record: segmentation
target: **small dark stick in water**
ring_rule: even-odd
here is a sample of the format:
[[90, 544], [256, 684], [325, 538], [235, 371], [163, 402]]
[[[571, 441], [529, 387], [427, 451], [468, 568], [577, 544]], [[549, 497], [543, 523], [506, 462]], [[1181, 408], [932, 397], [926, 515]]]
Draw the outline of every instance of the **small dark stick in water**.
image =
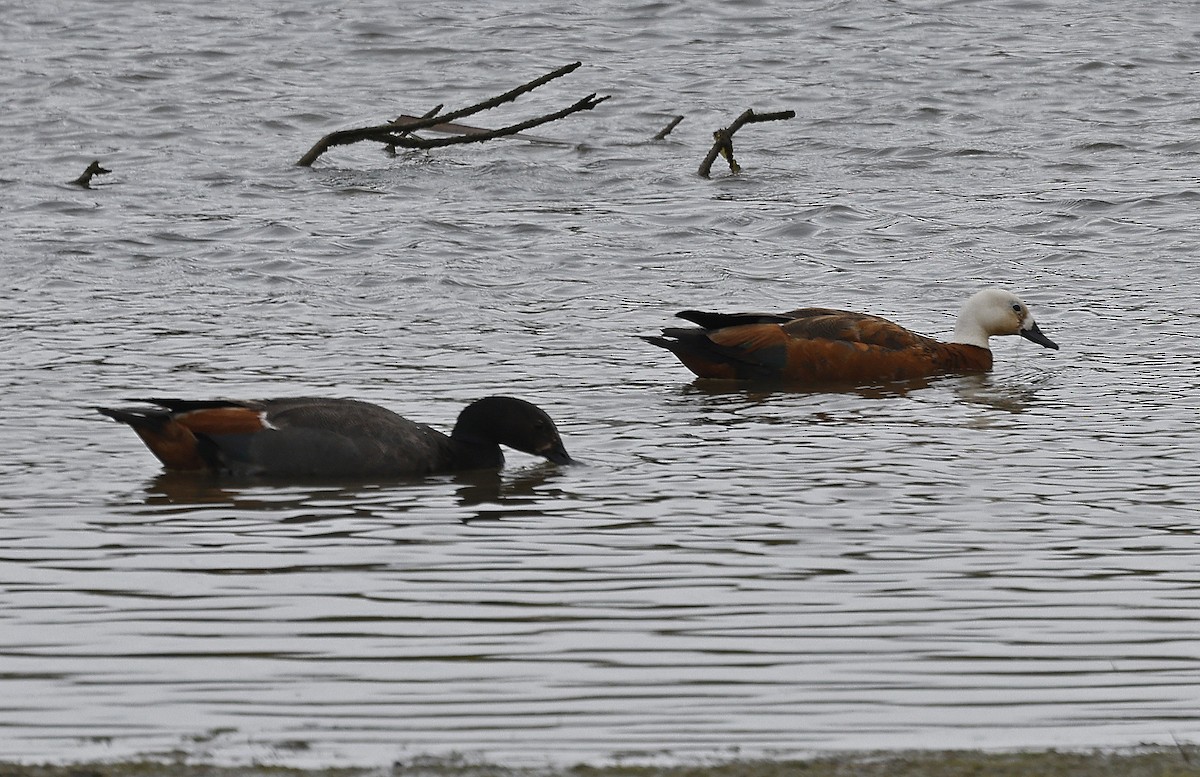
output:
[[681, 115], [675, 117], [671, 122], [662, 129], [654, 136], [654, 140], [664, 140], [685, 117]]
[[97, 160], [92, 162], [79, 177], [70, 183], [85, 188], [91, 188], [90, 183], [93, 176], [100, 175], [109, 174], [111, 171], [102, 167]]

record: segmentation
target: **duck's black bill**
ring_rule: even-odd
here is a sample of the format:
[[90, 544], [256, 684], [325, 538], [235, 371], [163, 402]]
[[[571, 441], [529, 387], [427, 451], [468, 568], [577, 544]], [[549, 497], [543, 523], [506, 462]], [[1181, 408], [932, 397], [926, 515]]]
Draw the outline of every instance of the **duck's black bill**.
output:
[[1036, 323], [1029, 329], [1024, 329], [1019, 332], [1021, 336], [1035, 343], [1051, 349], [1058, 350], [1059, 346], [1054, 342], [1044, 335]]
[[569, 455], [563, 446], [560, 444], [540, 452], [540, 454], [553, 463], [563, 465], [576, 463]]

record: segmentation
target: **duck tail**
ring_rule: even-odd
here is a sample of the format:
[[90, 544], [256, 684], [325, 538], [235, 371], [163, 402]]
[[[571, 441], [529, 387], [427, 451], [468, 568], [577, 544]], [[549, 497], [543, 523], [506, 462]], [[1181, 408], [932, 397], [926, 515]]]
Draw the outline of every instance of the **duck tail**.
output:
[[201, 443], [191, 430], [174, 420], [172, 411], [158, 408], [118, 408], [94, 407], [99, 413], [131, 427], [147, 447], [166, 468], [172, 470], [203, 470], [213, 468], [209, 457], [205, 455]]

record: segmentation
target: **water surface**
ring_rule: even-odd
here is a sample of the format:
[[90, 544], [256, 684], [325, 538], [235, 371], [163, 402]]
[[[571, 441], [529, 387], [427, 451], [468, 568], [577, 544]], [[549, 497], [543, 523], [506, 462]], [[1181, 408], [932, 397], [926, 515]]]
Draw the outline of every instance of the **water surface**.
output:
[[[21, 3], [2, 19], [4, 283], [0, 284], [4, 455], [0, 465], [0, 753], [13, 759], [76, 758], [180, 750], [192, 757], [365, 764], [458, 751], [516, 763], [609, 758], [623, 752], [783, 754], [861, 747], [1068, 747], [1200, 739], [1197, 373], [1195, 356], [1200, 13], [1189, 3], [1097, 3], [1082, 11], [1038, 2], [457, 4], [173, 3]], [[553, 415], [580, 467], [561, 468], [515, 453], [502, 473], [347, 486], [221, 485], [165, 476], [133, 435], [90, 410], [128, 397], [320, 394], [368, 399], [444, 429], [469, 400], [497, 391], [529, 398]], [[713, 391], [635, 335], [655, 332], [680, 308], [787, 310], [809, 303], [876, 312], [930, 335], [947, 335], [962, 298], [993, 282], [1022, 293], [1060, 352], [1004, 338], [993, 374], [842, 393]], [[593, 91], [613, 97], [598, 108], [537, 130], [560, 145], [499, 142], [389, 157], [368, 143], [333, 150], [309, 170], [292, 165], [325, 132], [478, 101], [577, 59], [580, 71], [475, 120], [489, 127], [558, 109]], [[795, 120], [746, 127], [735, 138], [742, 175], [695, 175], [714, 131], [747, 108], [797, 111]], [[67, 185], [94, 158], [114, 171], [89, 191]], [[648, 140], [676, 114], [687, 118], [664, 143]]]

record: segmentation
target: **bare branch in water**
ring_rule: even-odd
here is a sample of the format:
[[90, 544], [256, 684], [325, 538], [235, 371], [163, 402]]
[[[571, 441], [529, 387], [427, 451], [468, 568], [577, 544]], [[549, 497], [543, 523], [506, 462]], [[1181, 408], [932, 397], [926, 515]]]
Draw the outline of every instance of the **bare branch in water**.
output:
[[[394, 124], [404, 120], [417, 121], [429, 118], [436, 115], [444, 106], [444, 104], [439, 104], [432, 109], [424, 114], [422, 117], [416, 118], [404, 115], [399, 116], [391, 122]], [[390, 155], [395, 156], [397, 147], [393, 144], [388, 144], [385, 151]], [[407, 134], [407, 130], [400, 133]]]
[[427, 139], [409, 136], [395, 138], [395, 144], [406, 148], [427, 149], [459, 144], [485, 141], [500, 137], [515, 135], [525, 130], [560, 119], [577, 112], [591, 109], [608, 99], [608, 96], [601, 97], [591, 94], [568, 107], [556, 112], [495, 130], [481, 130], [472, 128], [470, 133], [435, 139]]
[[[333, 132], [322, 138], [296, 163], [300, 166], [310, 166], [330, 148], [366, 140], [384, 143], [393, 151], [396, 147], [426, 149], [463, 143], [482, 142], [500, 137], [515, 135], [526, 129], [560, 119], [573, 113], [591, 109], [608, 98], [590, 95], [564, 110], [495, 130], [488, 130], [454, 123], [457, 119], [502, 105], [550, 81], [572, 72], [582, 65], [579, 61], [544, 75], [505, 93], [462, 109], [440, 115], [441, 105], [421, 117], [403, 116], [385, 124]], [[453, 137], [430, 140], [411, 134], [422, 129], [452, 133]]]
[[685, 117], [681, 115], [675, 117], [671, 122], [662, 129], [654, 136], [653, 140], [664, 140]]
[[94, 175], [100, 175], [109, 174], [111, 171], [102, 167], [97, 160], [91, 163], [79, 177], [70, 183], [85, 188], [91, 188], [90, 182]]
[[727, 128], [719, 129], [713, 133], [714, 143], [698, 170], [699, 175], [706, 178], [710, 176], [711, 167], [718, 155], [725, 157], [733, 174], [740, 172], [740, 168], [733, 156], [732, 135], [745, 124], [769, 121], [784, 120], [794, 118], [795, 112], [791, 110], [769, 113], [756, 113], [751, 109], [747, 109]]

